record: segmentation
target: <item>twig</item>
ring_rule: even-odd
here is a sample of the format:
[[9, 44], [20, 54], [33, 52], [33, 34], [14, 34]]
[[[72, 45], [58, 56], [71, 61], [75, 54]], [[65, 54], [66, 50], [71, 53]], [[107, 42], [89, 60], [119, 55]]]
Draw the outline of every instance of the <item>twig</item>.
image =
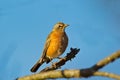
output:
[[67, 54], [64, 58], [62, 58], [58, 61], [60, 62], [53, 63], [50, 67], [46, 67], [46, 68], [40, 71], [41, 72], [50, 71], [51, 70], [55, 70], [61, 67], [62, 66], [68, 61], [75, 57], [75, 56], [79, 51], [81, 49], [73, 48], [75, 49], [71, 48], [70, 50], [72, 50], [68, 53]]

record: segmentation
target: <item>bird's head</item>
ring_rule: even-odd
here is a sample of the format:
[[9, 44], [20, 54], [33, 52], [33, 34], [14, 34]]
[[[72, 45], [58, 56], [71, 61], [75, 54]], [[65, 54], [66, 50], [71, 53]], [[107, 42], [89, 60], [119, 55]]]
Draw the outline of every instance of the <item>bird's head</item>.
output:
[[55, 30], [65, 31], [65, 28], [70, 25], [66, 24], [62, 23], [64, 22], [59, 22], [55, 24], [53, 28], [53, 32]]

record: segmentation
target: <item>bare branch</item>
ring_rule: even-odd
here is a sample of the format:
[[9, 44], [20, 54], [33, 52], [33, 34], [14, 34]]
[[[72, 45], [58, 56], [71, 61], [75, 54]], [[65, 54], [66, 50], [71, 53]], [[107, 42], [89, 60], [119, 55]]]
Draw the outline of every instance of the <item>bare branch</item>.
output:
[[59, 61], [59, 62], [54, 63], [49, 67], [44, 68], [46, 69], [41, 70], [41, 72], [50, 71], [51, 70], [55, 70], [61, 67], [62, 66], [68, 61], [75, 57], [75, 56], [79, 51], [81, 49], [73, 48], [75, 49], [71, 48], [70, 50], [72, 50], [68, 53], [67, 54], [63, 59], [62, 57]]
[[106, 72], [102, 72], [98, 71], [94, 73], [94, 76], [99, 76], [103, 77], [104, 76], [105, 77], [112, 78], [116, 80], [120, 80], [120, 75], [115, 74]]
[[116, 52], [107, 57], [100, 61], [96, 64], [91, 67], [93, 69], [96, 71], [99, 69], [100, 69], [110, 63], [119, 58], [120, 58], [120, 50]]
[[[62, 78], [83, 78], [83, 76], [81, 76], [81, 70], [55, 70], [51, 71], [43, 72], [35, 74], [34, 74], [27, 76], [19, 78], [18, 80], [38, 80], [49, 79]], [[120, 76], [115, 74], [104, 72], [96, 72], [92, 74], [94, 75], [92, 76], [101, 76], [108, 77], [120, 80]]]
[[[103, 72], [97, 71], [102, 68], [111, 62], [112, 62], [118, 59], [119, 57], [120, 59], [120, 50], [107, 57], [100, 61], [96, 64], [89, 68], [82, 69], [78, 70], [53, 70], [56, 69], [65, 64], [66, 61], [70, 60], [70, 59], [75, 57], [75, 54], [73, 56], [74, 57], [69, 56], [69, 54], [71, 55], [74, 51], [73, 51], [74, 49], [70, 49], [72, 50], [71, 51], [64, 59], [62, 59], [58, 62], [53, 65], [56, 65], [57, 67], [52, 66], [44, 69], [43, 71], [42, 69], [43, 72], [38, 73], [26, 76], [19, 78], [17, 79], [20, 80], [34, 80], [41, 79], [39, 80], [43, 79], [47, 79], [60, 78], [78, 78], [85, 77], [83, 78], [94, 76], [102, 76], [112, 78], [119, 80], [120, 80], [120, 76], [115, 74], [106, 72]], [[75, 47], [75, 52], [76, 54], [78, 54], [76, 53], [80, 50], [78, 49], [76, 49]]]

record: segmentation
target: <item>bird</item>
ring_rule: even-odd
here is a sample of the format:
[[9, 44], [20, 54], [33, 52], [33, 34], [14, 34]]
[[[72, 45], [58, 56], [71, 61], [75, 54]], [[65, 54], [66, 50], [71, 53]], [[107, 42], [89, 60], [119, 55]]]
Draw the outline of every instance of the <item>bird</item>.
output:
[[65, 31], [66, 27], [69, 26], [69, 25], [62, 22], [57, 22], [54, 26], [52, 30], [48, 36], [45, 43], [42, 53], [41, 57], [40, 58], [37, 62], [30, 70], [32, 72], [36, 72], [42, 64], [46, 62], [47, 63], [51, 62], [54, 58], [59, 58], [59, 56], [63, 54], [65, 51], [68, 45], [68, 37]]

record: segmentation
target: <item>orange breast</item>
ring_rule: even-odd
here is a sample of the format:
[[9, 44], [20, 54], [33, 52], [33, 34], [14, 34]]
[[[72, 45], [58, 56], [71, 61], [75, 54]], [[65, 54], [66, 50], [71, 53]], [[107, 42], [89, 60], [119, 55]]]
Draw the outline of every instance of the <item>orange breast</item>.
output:
[[57, 40], [53, 40], [50, 45], [50, 46], [47, 51], [46, 56], [52, 58], [56, 57], [57, 55], [57, 51], [59, 47], [59, 44]]
[[58, 49], [59, 50], [61, 46], [62, 39], [63, 35], [62, 37], [63, 33], [59, 32], [53, 32], [50, 36], [51, 39], [50, 44], [47, 50], [46, 55], [47, 57], [54, 58], [60, 56], [58, 55], [63, 53], [58, 53]]

